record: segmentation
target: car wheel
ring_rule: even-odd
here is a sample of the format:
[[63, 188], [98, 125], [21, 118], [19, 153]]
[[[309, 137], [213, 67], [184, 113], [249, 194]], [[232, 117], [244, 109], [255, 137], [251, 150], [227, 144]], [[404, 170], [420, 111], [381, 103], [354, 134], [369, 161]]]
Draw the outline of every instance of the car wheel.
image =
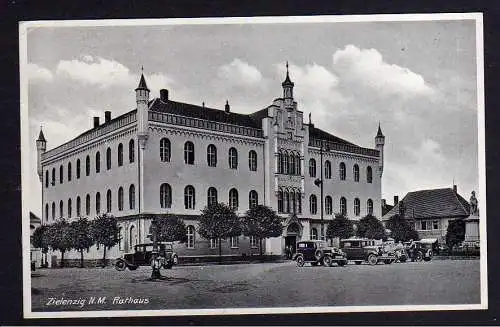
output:
[[137, 266], [128, 266], [129, 270], [133, 271], [137, 269], [139, 267]]
[[415, 255], [415, 261], [420, 262], [423, 260], [423, 256], [421, 252], [417, 252]]
[[324, 266], [328, 266], [329, 267], [333, 265], [331, 257], [327, 255], [323, 257], [323, 264]]
[[305, 262], [304, 263], [304, 259], [303, 256], [298, 256], [296, 259], [297, 266], [299, 267], [303, 267]]
[[118, 271], [122, 271], [126, 269], [126, 263], [122, 260], [118, 260], [115, 264], [115, 269]]
[[178, 263], [178, 257], [179, 256], [175, 255], [173, 257], [173, 265], [177, 265]]
[[361, 265], [362, 261], [355, 261], [356, 266], [357, 265]]
[[374, 254], [370, 254], [367, 259], [367, 260], [370, 265], [376, 265], [378, 261], [378, 259], [376, 255]]
[[346, 261], [337, 261], [338, 266], [342, 267], [343, 266], [346, 264]]

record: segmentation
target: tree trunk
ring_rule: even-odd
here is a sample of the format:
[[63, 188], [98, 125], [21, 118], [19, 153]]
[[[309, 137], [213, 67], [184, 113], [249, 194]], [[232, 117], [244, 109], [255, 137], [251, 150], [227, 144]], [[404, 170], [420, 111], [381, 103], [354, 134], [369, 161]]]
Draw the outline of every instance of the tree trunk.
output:
[[83, 268], [84, 266], [84, 258], [83, 249], [80, 249], [80, 268]]
[[102, 268], [105, 268], [106, 266], [106, 248], [108, 247], [104, 246], [103, 245], [104, 249], [102, 263]]
[[64, 267], [64, 257], [65, 251], [61, 250], [61, 261], [60, 266], [61, 268]]
[[262, 238], [259, 238], [259, 246], [260, 260], [263, 261], [263, 257], [262, 246]]
[[222, 262], [222, 251], [221, 242], [221, 238], [218, 238], [219, 244], [218, 243], [219, 249], [219, 264], [223, 263]]

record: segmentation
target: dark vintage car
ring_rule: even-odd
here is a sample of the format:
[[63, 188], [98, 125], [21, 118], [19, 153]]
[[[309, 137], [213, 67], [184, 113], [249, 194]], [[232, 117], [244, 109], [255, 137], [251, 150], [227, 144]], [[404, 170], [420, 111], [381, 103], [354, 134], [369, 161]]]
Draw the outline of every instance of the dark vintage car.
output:
[[393, 263], [396, 259], [395, 254], [391, 252], [385, 252], [382, 246], [375, 245], [375, 241], [370, 239], [362, 238], [351, 238], [340, 240], [340, 247], [342, 251], [346, 254], [348, 261], [352, 261], [356, 264], [360, 264], [367, 261], [371, 265], [375, 265], [380, 262], [387, 264]]
[[294, 256], [293, 259], [297, 262], [297, 266], [302, 267], [306, 263], [310, 263], [314, 266], [318, 265], [331, 266], [335, 263], [339, 266], [344, 266], [347, 262], [346, 256], [340, 249], [333, 247], [329, 247], [325, 241], [317, 240], [312, 240], [308, 241], [302, 241], [297, 243], [297, 251]]
[[415, 261], [419, 262], [424, 261], [430, 261], [434, 253], [434, 247], [433, 243], [426, 242], [425, 239], [421, 241], [414, 241], [406, 243], [406, 250], [411, 261]]
[[[134, 253], [125, 253], [122, 258], [117, 259], [115, 263], [115, 267], [118, 271], [122, 271], [129, 267], [129, 270], [136, 270], [140, 266], [144, 266], [151, 265], [151, 261], [153, 256], [153, 243], [149, 243], [145, 244], [138, 244], [134, 246]], [[173, 251], [173, 245], [170, 243], [158, 243], [159, 255], [162, 268], [171, 269], [173, 265], [177, 264], [178, 260], [178, 256]]]

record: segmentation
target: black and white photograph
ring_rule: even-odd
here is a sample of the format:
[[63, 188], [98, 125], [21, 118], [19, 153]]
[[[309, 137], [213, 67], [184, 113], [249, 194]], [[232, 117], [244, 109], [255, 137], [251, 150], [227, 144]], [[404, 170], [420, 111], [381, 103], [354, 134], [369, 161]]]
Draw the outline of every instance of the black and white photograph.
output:
[[482, 13], [344, 16], [300, 16], [152, 19], [26, 21], [19, 23], [21, 118], [23, 298], [24, 318], [155, 316], [453, 310], [483, 310], [488, 308], [483, 45]]

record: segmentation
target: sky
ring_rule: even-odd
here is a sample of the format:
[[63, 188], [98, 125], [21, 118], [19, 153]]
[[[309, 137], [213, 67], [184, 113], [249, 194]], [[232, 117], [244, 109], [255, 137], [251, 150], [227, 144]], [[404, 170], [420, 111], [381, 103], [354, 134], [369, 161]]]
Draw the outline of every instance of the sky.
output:
[[29, 187], [25, 205], [36, 214], [41, 215], [41, 188], [36, 169], [36, 141], [41, 125], [47, 141], [47, 149], [52, 149], [92, 127], [92, 116], [99, 116], [103, 122], [105, 110], [110, 110], [115, 117], [135, 108], [135, 88], [138, 84], [142, 66], [152, 97], [158, 97], [160, 88], [168, 88], [170, 99], [222, 109], [227, 99], [233, 112], [249, 113], [265, 108], [282, 95], [281, 83], [285, 76], [285, 62], [289, 61], [290, 77], [295, 84], [294, 95], [305, 118], [310, 112], [315, 126], [363, 147], [373, 148], [379, 121], [385, 138], [382, 196], [391, 205], [394, 194], [402, 198], [407, 192], [422, 189], [450, 187], [455, 183], [460, 194], [468, 199], [472, 190], [481, 198], [478, 188], [478, 141], [476, 71], [476, 33], [474, 20], [452, 20], [446, 21], [281, 23], [255, 24], [192, 24], [153, 26], [28, 27], [27, 38], [28, 114], [29, 138], [32, 142], [22, 149], [29, 152]]

